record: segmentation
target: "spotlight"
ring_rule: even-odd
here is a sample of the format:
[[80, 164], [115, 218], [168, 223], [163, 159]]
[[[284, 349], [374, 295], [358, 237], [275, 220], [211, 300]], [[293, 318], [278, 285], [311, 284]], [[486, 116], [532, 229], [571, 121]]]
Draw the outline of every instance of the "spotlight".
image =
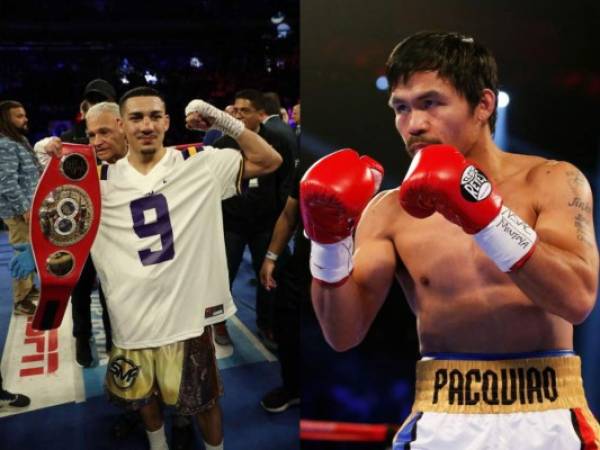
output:
[[384, 76], [379, 76], [376, 81], [376, 85], [377, 89], [383, 91], [387, 90], [389, 86], [388, 83], [387, 78]]
[[127, 75], [126, 77], [125, 75], [120, 78], [121, 83], [126, 85], [130, 83], [130, 82], [127, 77]]
[[277, 38], [279, 39], [283, 39], [287, 38], [291, 31], [291, 28], [287, 23], [283, 22], [277, 25]]
[[285, 15], [280, 11], [271, 17], [271, 22], [275, 25], [282, 23], [285, 18]]
[[147, 83], [153, 85], [155, 85], [156, 84], [158, 80], [157, 75], [152, 73], [148, 70], [146, 70], [144, 74], [144, 77]]
[[119, 67], [119, 70], [124, 73], [129, 73], [133, 71], [134, 70], [133, 66], [129, 63], [128, 58], [123, 58], [121, 63]]
[[197, 57], [192, 57], [190, 60], [190, 66], [199, 69], [203, 67], [203, 62]]
[[508, 105], [510, 101], [510, 97], [507, 93], [503, 91], [499, 91], [498, 98], [498, 108], [506, 108]]

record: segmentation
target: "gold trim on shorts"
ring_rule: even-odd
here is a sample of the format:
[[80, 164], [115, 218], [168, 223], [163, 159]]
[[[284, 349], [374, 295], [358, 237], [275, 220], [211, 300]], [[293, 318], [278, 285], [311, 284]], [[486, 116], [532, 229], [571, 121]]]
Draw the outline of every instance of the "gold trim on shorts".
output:
[[587, 408], [581, 377], [581, 365], [580, 358], [576, 356], [566, 356], [490, 361], [447, 360], [426, 360], [417, 362], [415, 403], [412, 411], [456, 413], [502, 413], [543, 411], [555, 409]]

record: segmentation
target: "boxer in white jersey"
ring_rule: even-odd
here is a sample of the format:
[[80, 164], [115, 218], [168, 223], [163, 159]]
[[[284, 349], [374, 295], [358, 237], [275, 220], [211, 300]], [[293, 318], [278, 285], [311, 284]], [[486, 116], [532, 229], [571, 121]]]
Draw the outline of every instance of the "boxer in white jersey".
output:
[[594, 235], [591, 190], [583, 174], [569, 163], [503, 152], [493, 142], [497, 92], [497, 66], [489, 51], [472, 39], [455, 33], [421, 32], [406, 39], [393, 50], [386, 68], [391, 93], [389, 103], [395, 113], [395, 124], [413, 161], [401, 187], [370, 198], [378, 189], [383, 169], [375, 162], [347, 149], [328, 156], [316, 163], [306, 174], [301, 185], [301, 207], [307, 234], [311, 239], [312, 301], [325, 337], [331, 346], [340, 351], [353, 347], [364, 338], [396, 277], [416, 316], [422, 359], [417, 366], [417, 385], [413, 412], [396, 436], [393, 449], [492, 449], [545, 450], [596, 449], [600, 443], [600, 430], [587, 405], [580, 376], [579, 360], [573, 353], [573, 325], [583, 322], [594, 306], [598, 282], [598, 251]]
[[259, 136], [245, 129], [242, 123], [199, 99], [192, 101], [186, 110], [188, 127], [205, 129], [212, 126], [235, 138], [242, 150], [204, 148], [200, 153], [192, 149], [181, 152], [163, 145], [164, 135], [170, 125], [164, 102], [157, 90], [143, 87], [130, 90], [120, 100], [123, 128], [129, 147], [128, 156], [101, 170], [102, 212], [100, 226], [92, 251], [92, 256], [105, 292], [113, 331], [113, 344], [106, 382], [111, 399], [130, 409], [139, 409], [149, 438], [151, 449], [167, 449], [160, 402], [175, 406], [181, 414], [196, 415], [207, 449], [223, 449], [223, 435], [218, 397], [223, 393], [208, 324], [223, 320], [235, 312], [228, 285], [220, 206], [222, 200], [236, 194], [242, 177], [255, 177], [275, 170], [281, 162], [280, 156]]

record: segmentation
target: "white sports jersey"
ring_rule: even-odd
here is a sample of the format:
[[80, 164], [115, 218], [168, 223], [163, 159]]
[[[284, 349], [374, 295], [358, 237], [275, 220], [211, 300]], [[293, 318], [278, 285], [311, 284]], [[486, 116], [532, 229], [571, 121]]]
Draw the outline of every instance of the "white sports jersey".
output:
[[201, 152], [187, 151], [181, 152], [171, 148], [147, 175], [141, 174], [124, 158], [112, 165], [103, 167], [101, 175], [102, 210], [98, 234], [92, 248], [92, 257], [106, 297], [115, 346], [127, 349], [155, 347], [201, 335], [206, 325], [221, 321], [234, 314], [236, 309], [232, 299], [229, 287], [222, 220], [221, 201], [236, 194], [239, 190], [243, 165], [241, 153], [235, 150], [206, 147]]

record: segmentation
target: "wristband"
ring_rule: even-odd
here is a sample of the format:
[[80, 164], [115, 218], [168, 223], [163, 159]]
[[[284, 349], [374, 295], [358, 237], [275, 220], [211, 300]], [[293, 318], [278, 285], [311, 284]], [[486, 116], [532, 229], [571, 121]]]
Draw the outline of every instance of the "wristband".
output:
[[310, 268], [312, 276], [316, 279], [323, 282], [331, 284], [337, 283], [347, 278], [350, 274], [353, 268], [353, 263], [352, 259], [353, 251], [353, 240], [352, 235], [336, 243], [330, 244], [322, 244], [312, 241], [311, 242]]
[[506, 272], [520, 268], [527, 260], [533, 252], [537, 238], [535, 230], [529, 226], [526, 222], [506, 206], [502, 206], [501, 210], [497, 217], [486, 227], [474, 235], [475, 240], [485, 253], [491, 258], [501, 271]]
[[185, 107], [185, 114], [186, 116], [191, 113], [198, 113], [205, 118], [213, 119], [214, 121], [211, 127], [220, 131], [236, 139], [241, 135], [245, 128], [244, 123], [210, 104], [202, 100], [194, 99]]
[[266, 258], [272, 261], [277, 261], [279, 255], [271, 251], [267, 251], [265, 255], [265, 259]]

